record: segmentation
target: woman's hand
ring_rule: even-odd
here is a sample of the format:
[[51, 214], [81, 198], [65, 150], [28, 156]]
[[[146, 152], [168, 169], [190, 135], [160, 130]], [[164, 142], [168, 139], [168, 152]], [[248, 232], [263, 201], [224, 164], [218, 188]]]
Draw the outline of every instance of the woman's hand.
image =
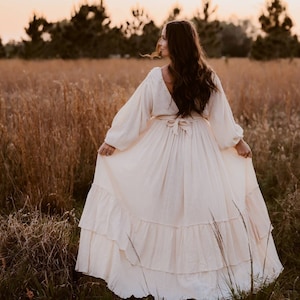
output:
[[250, 146], [242, 139], [236, 144], [236, 146], [235, 147], [237, 151], [237, 153], [241, 156], [246, 157], [244, 158], [250, 157], [251, 159], [252, 155], [252, 154]]
[[104, 142], [100, 147], [98, 150], [98, 153], [101, 155], [109, 156], [112, 155], [115, 150], [115, 147], [112, 146], [107, 144]]

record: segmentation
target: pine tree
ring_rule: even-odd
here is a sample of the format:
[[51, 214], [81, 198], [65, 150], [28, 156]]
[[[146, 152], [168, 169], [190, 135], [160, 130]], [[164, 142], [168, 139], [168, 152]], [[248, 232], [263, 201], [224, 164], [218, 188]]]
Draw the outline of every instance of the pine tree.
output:
[[46, 56], [45, 51], [46, 46], [47, 42], [45, 36], [47, 33], [49, 26], [51, 26], [44, 17], [38, 17], [35, 13], [29, 23], [27, 28], [25, 28], [25, 31], [29, 38], [29, 40], [23, 40], [24, 46], [24, 50], [23, 54], [24, 58], [43, 58]]
[[99, 5], [95, 5], [82, 4], [74, 13], [70, 20], [63, 20], [52, 24], [48, 31], [51, 37], [48, 49], [50, 56], [54, 57], [69, 58], [92, 57], [91, 58], [107, 57], [112, 49], [109, 48], [107, 44], [108, 37], [107, 37], [111, 30], [110, 25], [111, 22], [102, 1], [101, 0]]
[[299, 48], [299, 44], [298, 39], [296, 35], [292, 36], [291, 30], [293, 26], [293, 22], [286, 12], [286, 8], [280, 0], [272, 0], [267, 2], [266, 12], [262, 14], [259, 18], [259, 20], [263, 34], [258, 36], [255, 42], [253, 43], [251, 51], [251, 57], [255, 59], [262, 60], [281, 58], [294, 57], [298, 55]]
[[151, 20], [148, 14], [140, 7], [136, 7], [131, 10], [132, 16], [132, 20], [126, 22], [126, 27], [123, 28], [124, 36], [126, 37], [127, 53], [131, 56], [138, 57], [142, 54], [146, 54], [150, 52], [154, 49], [158, 39], [159, 35], [159, 27], [157, 27], [153, 20]]
[[106, 12], [106, 10], [101, 0], [100, 5], [82, 5], [72, 18], [71, 21], [72, 26], [70, 32], [72, 41], [74, 45], [78, 50], [80, 57], [104, 57], [109, 55], [104, 42], [106, 38], [106, 34], [108, 33], [110, 29], [109, 27], [111, 22]]
[[216, 8], [211, 9], [211, 0], [203, 0], [203, 10], [202, 15], [199, 13], [193, 17], [192, 21], [195, 25], [200, 38], [201, 44], [208, 57], [221, 57], [221, 31], [222, 29], [219, 21], [217, 20], [210, 21], [210, 17], [216, 10]]

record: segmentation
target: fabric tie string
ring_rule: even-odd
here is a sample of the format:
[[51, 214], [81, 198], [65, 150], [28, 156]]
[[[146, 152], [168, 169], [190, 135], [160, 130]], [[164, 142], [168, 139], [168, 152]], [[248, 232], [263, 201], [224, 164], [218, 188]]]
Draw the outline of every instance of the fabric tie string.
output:
[[178, 128], [182, 129], [183, 130], [190, 136], [191, 136], [192, 132], [190, 124], [190, 122], [183, 118], [177, 118], [175, 119], [171, 119], [167, 121], [167, 126], [172, 128], [174, 134], [177, 135], [178, 135]]

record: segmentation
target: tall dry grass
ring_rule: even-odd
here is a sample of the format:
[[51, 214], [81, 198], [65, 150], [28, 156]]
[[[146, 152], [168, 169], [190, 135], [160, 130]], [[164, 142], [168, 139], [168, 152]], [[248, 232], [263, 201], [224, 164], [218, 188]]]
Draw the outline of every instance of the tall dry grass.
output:
[[[16, 60], [0, 62], [0, 188], [1, 232], [0, 243], [2, 267], [0, 285], [0, 294], [13, 283], [9, 281], [11, 274], [17, 274], [19, 289], [11, 289], [11, 299], [26, 298], [27, 289], [35, 294], [34, 299], [49, 299], [55, 295], [55, 299], [97, 299], [87, 296], [99, 294], [112, 299], [112, 295], [107, 293], [102, 283], [91, 279], [75, 278], [69, 275], [74, 266], [78, 238], [77, 221], [93, 176], [97, 149], [101, 143], [115, 113], [153, 66], [164, 65], [165, 61], [133, 60], [26, 61]], [[236, 118], [245, 130], [245, 138], [251, 146], [254, 154], [253, 158], [259, 182], [269, 209], [271, 219], [275, 228], [273, 232], [280, 256], [285, 266], [285, 271], [277, 282], [257, 295], [244, 296], [254, 299], [298, 299], [300, 295], [299, 283], [300, 265], [300, 194], [299, 189], [300, 167], [300, 84], [300, 60], [287, 61], [256, 62], [245, 59], [209, 60], [220, 77]], [[48, 251], [66, 256], [60, 260], [59, 267], [65, 272], [57, 273], [56, 266], [43, 261]], [[42, 233], [52, 232], [55, 227], [58, 248], [51, 248], [53, 241], [50, 237], [45, 241]], [[26, 276], [33, 264], [37, 267], [36, 280], [29, 280]], [[75, 207], [76, 218], [66, 220], [66, 213]], [[35, 249], [46, 249], [46, 253], [35, 251], [29, 256], [30, 245]], [[16, 241], [12, 251], [7, 251], [12, 241]], [[13, 253], [23, 253], [18, 262]], [[62, 281], [69, 288], [61, 289]], [[34, 232], [35, 225], [40, 234]], [[31, 235], [38, 237], [31, 241]], [[58, 273], [58, 278], [54, 279], [53, 275]], [[43, 274], [41, 266], [46, 266]], [[27, 212], [31, 217], [25, 218]]]
[[59, 61], [44, 62], [0, 61], [1, 80], [0, 85], [0, 135], [1, 141], [0, 164], [1, 184], [0, 188], [1, 196], [1, 207], [10, 210], [13, 206], [20, 207], [25, 203], [32, 206], [60, 210], [68, 209], [74, 205], [73, 198], [82, 198], [90, 182], [95, 160], [96, 151], [117, 109], [124, 103], [139, 81], [149, 69], [149, 63], [140, 68], [137, 61], [76, 61], [71, 62]]

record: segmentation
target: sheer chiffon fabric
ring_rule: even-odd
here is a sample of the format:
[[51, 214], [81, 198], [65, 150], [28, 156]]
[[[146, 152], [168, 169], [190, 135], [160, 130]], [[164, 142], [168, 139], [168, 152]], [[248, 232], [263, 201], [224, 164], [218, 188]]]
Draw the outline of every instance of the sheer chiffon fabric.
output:
[[218, 91], [213, 94], [202, 116], [195, 114], [187, 118], [176, 118], [177, 108], [162, 78], [161, 68], [153, 68], [129, 100], [116, 115], [105, 139], [107, 143], [116, 147], [114, 154], [107, 157], [98, 155], [93, 183], [89, 192], [80, 222], [81, 233], [76, 270], [92, 276], [104, 279], [111, 290], [121, 298], [153, 296], [157, 299], [230, 299], [234, 293], [251, 290], [252, 285], [256, 289], [276, 279], [282, 270], [271, 233], [272, 228], [265, 203], [259, 188], [251, 159], [238, 156], [234, 146], [243, 136], [243, 129], [236, 124], [219, 79], [214, 75]]

